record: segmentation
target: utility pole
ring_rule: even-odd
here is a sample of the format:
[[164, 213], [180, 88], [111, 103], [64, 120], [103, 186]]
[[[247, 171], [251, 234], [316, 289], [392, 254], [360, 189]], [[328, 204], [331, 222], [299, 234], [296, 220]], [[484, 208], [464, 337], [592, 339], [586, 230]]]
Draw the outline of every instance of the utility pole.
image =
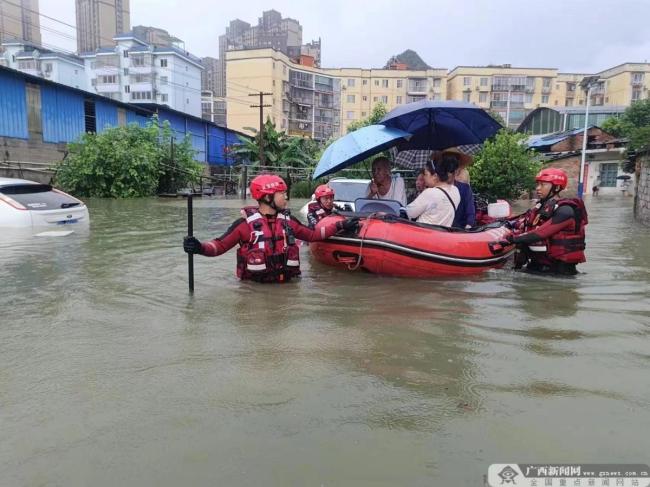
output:
[[264, 127], [263, 108], [268, 107], [272, 107], [272, 104], [264, 104], [264, 96], [272, 96], [272, 93], [259, 91], [259, 93], [252, 93], [247, 96], [259, 96], [259, 105], [250, 105], [251, 108], [259, 108], [259, 150], [260, 166], [265, 167], [264, 146]]
[[590, 101], [592, 89], [599, 81], [598, 76], [591, 76], [583, 79], [581, 86], [586, 92], [585, 125], [584, 123], [581, 159], [579, 176], [577, 192], [578, 198], [582, 199], [584, 192], [584, 182], [585, 164], [587, 145], [589, 123], [588, 122]]

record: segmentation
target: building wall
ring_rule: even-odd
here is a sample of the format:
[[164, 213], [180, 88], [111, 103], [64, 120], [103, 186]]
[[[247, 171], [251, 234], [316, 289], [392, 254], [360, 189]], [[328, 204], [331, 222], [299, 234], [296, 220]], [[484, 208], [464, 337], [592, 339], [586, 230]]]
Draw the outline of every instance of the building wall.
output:
[[[604, 103], [614, 105], [628, 105], [635, 99], [646, 99], [649, 97], [650, 81], [650, 63], [626, 63], [597, 73], [600, 79], [604, 80]], [[634, 77], [632, 73], [637, 73], [641, 76]], [[632, 96], [636, 90], [637, 97]]]
[[650, 157], [646, 154], [638, 160], [638, 183], [636, 187], [636, 192], [634, 208], [635, 218], [641, 223], [647, 226], [650, 226]]
[[41, 43], [39, 4], [38, 0], [0, 0], [0, 41], [7, 39], [20, 39], [37, 44]]
[[112, 39], [118, 34], [130, 31], [130, 13], [129, 0], [76, 0], [77, 36], [78, 53], [91, 52], [101, 47], [112, 47], [114, 43]]
[[[592, 194], [592, 188], [597, 185], [599, 188], [599, 196], [610, 196], [623, 194], [623, 190], [627, 188], [626, 194], [633, 195], [635, 184], [634, 179], [627, 183], [623, 180], [616, 180], [615, 186], [609, 187], [602, 186], [600, 176], [602, 168], [604, 164], [613, 165], [617, 166], [616, 176], [621, 176], [625, 174], [621, 167], [621, 162], [620, 153], [615, 151], [607, 152], [598, 152], [588, 151], [592, 154], [586, 154], [588, 158], [585, 162], [585, 180], [583, 190], [584, 195]], [[567, 189], [561, 193], [565, 196], [575, 196], [577, 192], [579, 177], [581, 160], [581, 155], [577, 154], [572, 156], [545, 163], [544, 167], [553, 167], [563, 169], [567, 174], [569, 178]], [[590, 160], [590, 155], [594, 158]]]

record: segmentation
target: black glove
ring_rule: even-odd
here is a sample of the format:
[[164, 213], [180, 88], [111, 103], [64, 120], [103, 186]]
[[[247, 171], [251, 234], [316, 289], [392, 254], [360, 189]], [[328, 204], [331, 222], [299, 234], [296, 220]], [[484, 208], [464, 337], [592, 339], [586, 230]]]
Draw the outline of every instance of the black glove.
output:
[[499, 241], [499, 244], [502, 246], [508, 246], [513, 245], [514, 241], [514, 238], [512, 234], [509, 234], [505, 236], [504, 240]]
[[350, 232], [356, 232], [359, 226], [359, 218], [356, 217], [337, 222], [336, 227], [338, 231], [343, 231], [347, 233]]
[[202, 254], [202, 245], [200, 241], [196, 238], [192, 236], [186, 236], [183, 241], [183, 248], [186, 253], [191, 254]]

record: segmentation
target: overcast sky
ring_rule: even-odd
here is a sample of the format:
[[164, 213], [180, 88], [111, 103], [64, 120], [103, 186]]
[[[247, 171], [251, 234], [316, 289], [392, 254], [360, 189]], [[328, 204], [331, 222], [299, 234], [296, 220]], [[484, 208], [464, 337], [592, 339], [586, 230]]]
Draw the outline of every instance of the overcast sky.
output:
[[[382, 67], [390, 56], [409, 48], [416, 50], [428, 65], [450, 69], [458, 65], [483, 65], [491, 63], [509, 63], [514, 66], [535, 67], [556, 67], [565, 72], [594, 72], [625, 62], [643, 62], [650, 59], [650, 0], [367, 0], [238, 0], [130, 0], [132, 25], [149, 25], [163, 28], [185, 41], [186, 49], [196, 55], [218, 57], [218, 36], [223, 33], [229, 21], [238, 18], [255, 25], [262, 11], [273, 8], [299, 21], [303, 28], [303, 42], [322, 37], [322, 67]], [[76, 48], [72, 27], [42, 18], [42, 26], [65, 34], [43, 31], [43, 42], [72, 50]], [[75, 25], [75, 0], [40, 0], [41, 13]]]

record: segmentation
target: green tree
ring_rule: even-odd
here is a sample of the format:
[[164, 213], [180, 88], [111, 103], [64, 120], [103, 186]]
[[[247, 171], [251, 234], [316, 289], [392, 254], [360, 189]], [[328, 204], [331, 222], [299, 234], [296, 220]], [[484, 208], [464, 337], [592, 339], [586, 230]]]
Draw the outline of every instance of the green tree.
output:
[[379, 123], [383, 117], [387, 114], [387, 110], [385, 105], [381, 102], [374, 105], [370, 115], [364, 119], [358, 120], [353, 122], [348, 125], [347, 130], [348, 133], [352, 132], [360, 128], [371, 125]]
[[[315, 165], [321, 147], [317, 142], [309, 138], [289, 136], [283, 131], [278, 131], [271, 119], [267, 118], [264, 127], [263, 137], [265, 164], [264, 168], [291, 167], [311, 167]], [[232, 152], [240, 163], [250, 162], [252, 166], [260, 166], [259, 150], [260, 136], [258, 129], [246, 128], [255, 134], [253, 138], [239, 136], [240, 143]]]
[[540, 163], [536, 160], [534, 154], [527, 149], [524, 143], [525, 135], [511, 132], [502, 128], [495, 137], [485, 142], [480, 152], [475, 156], [473, 165], [469, 169], [473, 189], [484, 195], [491, 201], [501, 198], [511, 200], [519, 198], [524, 192], [532, 190], [535, 186], [535, 176], [540, 167]]
[[174, 144], [172, 158], [172, 132], [168, 122], [160, 125], [157, 118], [153, 118], [144, 128], [134, 123], [128, 126], [110, 128], [98, 134], [92, 133], [83, 134], [78, 141], [70, 144], [68, 157], [57, 165], [55, 180], [56, 184], [65, 190], [79, 196], [88, 197], [106, 197], [119, 198], [152, 196], [159, 192], [174, 191], [198, 180], [202, 171], [202, 165], [193, 160], [194, 152], [187, 136], [183, 141]]
[[495, 111], [491, 109], [488, 109], [487, 111], [489, 115], [502, 125], [505, 129], [511, 130], [507, 127], [506, 126], [506, 122], [504, 118], [500, 115], [500, 113]]
[[628, 148], [635, 150], [644, 150], [650, 148], [650, 98], [632, 103], [619, 118], [611, 117], [602, 124], [602, 129], [618, 137], [624, 137], [628, 139]]

